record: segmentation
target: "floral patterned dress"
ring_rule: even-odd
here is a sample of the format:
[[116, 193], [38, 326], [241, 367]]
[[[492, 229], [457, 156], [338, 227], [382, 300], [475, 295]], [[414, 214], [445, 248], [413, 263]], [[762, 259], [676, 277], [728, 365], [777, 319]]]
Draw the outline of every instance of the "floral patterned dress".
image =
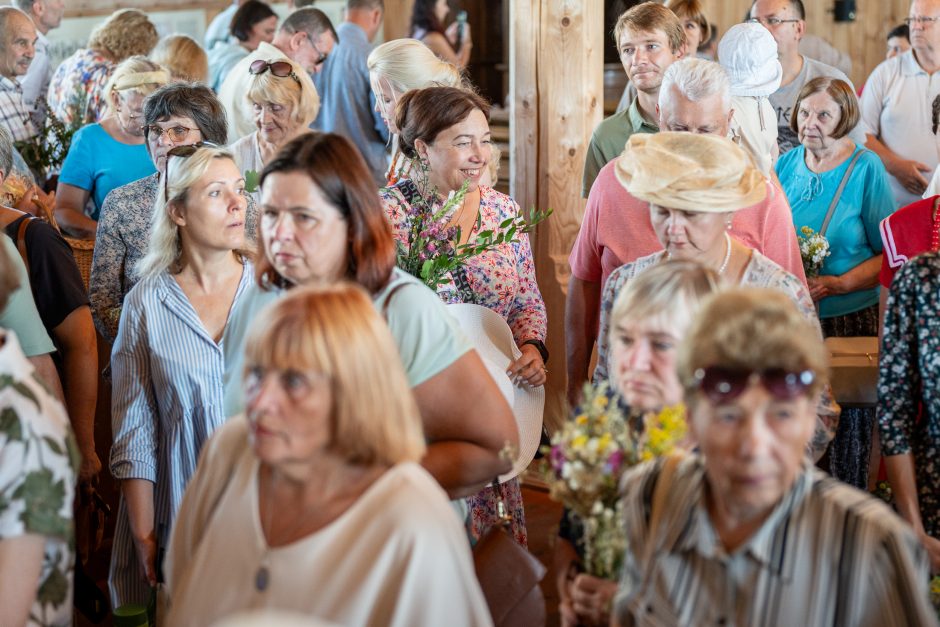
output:
[[[445, 303], [472, 302], [496, 311], [507, 321], [517, 345], [521, 346], [526, 340], [544, 341], [547, 328], [546, 309], [536, 281], [533, 256], [527, 235], [523, 234], [514, 242], [501, 245], [467, 261], [462, 277], [453, 277], [438, 289], [438, 295]], [[401, 246], [407, 246], [407, 234], [416, 216], [416, 210], [408, 199], [413, 198], [414, 184], [411, 180], [405, 180], [379, 191], [386, 214], [392, 225], [395, 237]], [[520, 208], [510, 197], [485, 186], [480, 186], [480, 226], [473, 233], [497, 228], [500, 223], [519, 214]], [[470, 531], [475, 540], [497, 521], [495, 494], [488, 488], [469, 499], [470, 513]], [[503, 484], [503, 496], [513, 518], [514, 537], [525, 546], [527, 541], [521, 490], [517, 478]]]
[[917, 495], [924, 528], [931, 537], [940, 538], [940, 386], [936, 385], [940, 377], [940, 253], [928, 253], [915, 258], [906, 264], [896, 273], [886, 306], [882, 351], [880, 356], [877, 416], [881, 438], [882, 454], [886, 456], [913, 454], [917, 486]]
[[72, 581], [75, 551], [72, 508], [79, 455], [64, 407], [40, 383], [13, 333], [0, 330], [0, 540], [13, 539], [30, 533], [45, 537], [45, 548], [38, 586], [27, 624], [65, 626], [72, 625]]
[[99, 122], [105, 114], [107, 105], [104, 89], [116, 65], [98, 51], [81, 48], [61, 63], [55, 71], [51, 80], [47, 98], [49, 108], [64, 124], [69, 125], [77, 116], [85, 123]]

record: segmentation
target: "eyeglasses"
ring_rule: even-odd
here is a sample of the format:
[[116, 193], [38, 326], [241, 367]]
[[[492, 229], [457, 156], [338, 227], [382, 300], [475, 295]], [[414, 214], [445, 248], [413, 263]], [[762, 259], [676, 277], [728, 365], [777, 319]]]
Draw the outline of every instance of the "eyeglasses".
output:
[[255, 75], [260, 75], [269, 70], [271, 74], [277, 77], [290, 77], [301, 87], [300, 79], [293, 70], [291, 64], [286, 61], [277, 61], [271, 62], [259, 59], [253, 62], [249, 67], [250, 74]]
[[169, 161], [170, 157], [188, 158], [194, 154], [200, 149], [204, 147], [216, 147], [214, 143], [200, 141], [193, 144], [187, 145], [175, 146], [166, 152], [166, 162], [164, 168], [164, 185], [165, 199], [169, 201], [168, 184], [168, 179]]
[[151, 134], [155, 135], [155, 139], [159, 139], [165, 132], [168, 139], [173, 142], [182, 142], [188, 135], [191, 131], [200, 130], [198, 129], [181, 126], [175, 126], [165, 129], [156, 124], [142, 126], [145, 136], [149, 141]]
[[774, 17], [766, 18], [755, 17], [747, 19], [745, 23], [756, 24], [760, 24], [766, 27], [775, 27], [785, 23], [795, 23], [802, 20], [796, 19], [783, 19]]
[[766, 390], [777, 400], [792, 400], [804, 394], [817, 378], [812, 370], [793, 372], [778, 368], [769, 369], [759, 372], [731, 369], [718, 366], [709, 367], [697, 369], [694, 374], [699, 389], [711, 401], [716, 404], [729, 402], [740, 396], [750, 384], [759, 381]]
[[909, 27], [915, 23], [924, 26], [940, 21], [940, 17], [913, 16], [903, 19], [904, 24], [905, 24]]
[[312, 37], [308, 35], [308, 39], [311, 45], [315, 51], [318, 55], [318, 59], [314, 62], [314, 66], [319, 66], [323, 64], [328, 58], [328, 54], [322, 52], [318, 47]]

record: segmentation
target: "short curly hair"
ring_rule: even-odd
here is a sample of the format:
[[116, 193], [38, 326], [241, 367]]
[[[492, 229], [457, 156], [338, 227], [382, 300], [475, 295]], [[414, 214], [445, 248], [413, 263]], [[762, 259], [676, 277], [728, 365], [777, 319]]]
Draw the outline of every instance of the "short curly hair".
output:
[[144, 12], [136, 9], [121, 9], [114, 12], [102, 23], [93, 30], [88, 41], [88, 48], [107, 52], [115, 63], [119, 63], [132, 56], [139, 55], [147, 56], [156, 44], [159, 38], [156, 28]]

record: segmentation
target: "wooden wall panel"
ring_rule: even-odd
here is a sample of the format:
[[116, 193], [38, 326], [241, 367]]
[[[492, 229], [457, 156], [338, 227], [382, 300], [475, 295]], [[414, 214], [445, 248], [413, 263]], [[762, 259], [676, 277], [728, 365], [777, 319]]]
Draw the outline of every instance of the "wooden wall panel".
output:
[[[857, 87], [861, 86], [871, 72], [884, 58], [886, 33], [908, 15], [910, 0], [857, 0], [857, 20], [851, 23], [835, 23], [832, 13], [833, 0], [805, 0], [807, 32], [824, 38], [837, 48], [851, 55], [853, 67], [850, 77]], [[741, 21], [751, 5], [753, 0], [703, 0], [704, 10], [710, 22], [717, 23], [722, 34], [731, 26]]]

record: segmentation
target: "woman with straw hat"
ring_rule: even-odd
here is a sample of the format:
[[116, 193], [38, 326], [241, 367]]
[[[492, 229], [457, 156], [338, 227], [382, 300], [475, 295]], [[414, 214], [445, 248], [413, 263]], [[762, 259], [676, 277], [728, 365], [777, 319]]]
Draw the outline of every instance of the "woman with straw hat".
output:
[[[623, 265], [610, 275], [602, 294], [598, 348], [598, 364], [594, 374], [594, 381], [606, 380], [608, 376], [609, 328], [612, 307], [618, 293], [634, 277], [663, 260], [678, 259], [695, 261], [715, 271], [723, 284], [774, 288], [786, 293], [817, 330], [819, 325], [811, 298], [805, 287], [798, 279], [764, 256], [731, 236], [729, 229], [734, 211], [759, 203], [766, 193], [764, 179], [745, 152], [730, 140], [721, 136], [663, 132], [653, 135], [634, 135], [616, 165], [617, 178], [632, 196], [649, 203], [653, 228], [664, 250]], [[820, 456], [834, 433], [839, 409], [826, 392], [818, 410], [824, 429], [818, 429], [812, 444], [814, 452]]]

